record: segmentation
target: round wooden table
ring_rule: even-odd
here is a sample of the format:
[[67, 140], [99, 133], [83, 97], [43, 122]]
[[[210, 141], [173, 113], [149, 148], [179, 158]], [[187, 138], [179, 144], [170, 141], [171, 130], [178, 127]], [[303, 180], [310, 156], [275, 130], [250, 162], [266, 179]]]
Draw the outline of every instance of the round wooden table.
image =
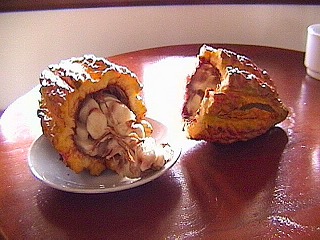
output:
[[191, 238], [216, 239], [268, 239], [281, 237], [311, 239], [320, 238], [320, 119], [319, 114], [320, 82], [307, 76], [303, 64], [304, 52], [258, 46], [211, 44], [217, 47], [225, 47], [248, 56], [261, 67], [267, 69], [277, 86], [281, 98], [291, 111], [286, 120], [265, 134], [252, 140], [223, 146], [201, 141], [187, 140], [181, 130], [180, 112], [182, 107], [185, 78], [193, 70], [197, 54], [201, 44], [192, 44], [148, 49], [114, 56], [109, 59], [134, 71], [144, 84], [144, 95], [149, 117], [156, 119], [166, 125], [175, 142], [181, 145], [182, 151], [177, 163], [163, 175], [155, 180], [144, 185], [124, 191], [101, 194], [84, 194], [64, 192], [50, 187], [37, 179], [30, 172], [27, 162], [28, 153], [31, 143], [41, 135], [40, 123], [36, 115], [39, 85], [8, 107], [2, 116], [0, 124], [0, 159], [1, 163], [0, 180], [0, 223], [2, 234], [9, 239], [187, 239]]

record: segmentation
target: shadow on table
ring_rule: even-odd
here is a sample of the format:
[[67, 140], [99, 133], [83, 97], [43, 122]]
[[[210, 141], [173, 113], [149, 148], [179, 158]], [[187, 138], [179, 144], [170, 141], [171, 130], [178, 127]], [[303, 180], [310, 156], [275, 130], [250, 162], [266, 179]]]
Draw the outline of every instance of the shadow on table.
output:
[[136, 239], [152, 239], [153, 233], [159, 235], [159, 231], [164, 230], [161, 224], [162, 220], [165, 221], [169, 217], [172, 210], [179, 201], [181, 193], [181, 190], [178, 184], [172, 176], [171, 169], [158, 179], [136, 188], [118, 192], [103, 194], [76, 194], [64, 192], [47, 187], [38, 194], [37, 203], [44, 217], [59, 228], [60, 233], [64, 232], [70, 239], [99, 239], [103, 236], [107, 239], [128, 239], [128, 235]]
[[269, 130], [266, 134], [246, 142], [239, 142], [227, 145], [222, 145], [205, 142], [200, 142], [194, 147], [181, 156], [180, 162], [185, 175], [188, 180], [189, 189], [194, 202], [199, 205], [202, 212], [201, 217], [206, 222], [211, 222], [207, 230], [221, 231], [238, 227], [240, 225], [265, 217], [268, 212], [277, 176], [278, 169], [282, 156], [283, 151], [288, 141], [287, 135], [283, 129], [276, 127]]

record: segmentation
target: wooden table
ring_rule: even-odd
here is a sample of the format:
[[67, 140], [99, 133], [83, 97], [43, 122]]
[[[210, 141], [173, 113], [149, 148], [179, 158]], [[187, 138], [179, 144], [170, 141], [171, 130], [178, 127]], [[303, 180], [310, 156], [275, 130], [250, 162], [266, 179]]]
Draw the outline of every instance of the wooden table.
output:
[[266, 239], [282, 237], [310, 239], [320, 237], [320, 119], [319, 114], [320, 82], [307, 76], [303, 64], [304, 53], [295, 51], [267, 47], [217, 44], [248, 56], [260, 66], [267, 69], [277, 85], [280, 96], [285, 104], [290, 108], [290, 115], [285, 121], [265, 134], [251, 141], [222, 146], [201, 141], [199, 142], [185, 139], [181, 131], [180, 118], [180, 110], [182, 106], [185, 76], [192, 71], [200, 44], [163, 47], [122, 54], [109, 59], [115, 62], [127, 66], [136, 73], [144, 83], [145, 98], [149, 116], [167, 125], [175, 141], [182, 146], [182, 154], [176, 165], [156, 180], [139, 187], [119, 192], [103, 194], [80, 194], [64, 192], [51, 188], [33, 177], [28, 168], [27, 158], [30, 145], [41, 133], [39, 122], [36, 116], [38, 93], [38, 86], [28, 93], [15, 101], [4, 113], [1, 119], [0, 148], [1, 169], [0, 174], [0, 224], [3, 234], [10, 239], [185, 239], [202, 237], [206, 239]]

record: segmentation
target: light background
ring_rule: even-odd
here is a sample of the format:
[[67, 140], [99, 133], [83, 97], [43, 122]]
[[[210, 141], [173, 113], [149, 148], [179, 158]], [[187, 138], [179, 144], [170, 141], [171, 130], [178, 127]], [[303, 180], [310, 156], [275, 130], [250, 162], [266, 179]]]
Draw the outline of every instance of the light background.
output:
[[54, 63], [66, 58], [91, 53], [101, 56], [108, 56], [141, 49], [169, 45], [196, 43], [229, 43], [263, 45], [304, 51], [306, 40], [306, 29], [309, 24], [320, 23], [320, 6], [304, 5], [184, 5], [180, 6], [165, 6], [121, 7], [65, 10], [16, 12], [0, 13], [0, 82], [1, 86], [0, 95], [0, 109], [4, 109], [13, 101], [37, 85], [40, 72], [49, 64]]

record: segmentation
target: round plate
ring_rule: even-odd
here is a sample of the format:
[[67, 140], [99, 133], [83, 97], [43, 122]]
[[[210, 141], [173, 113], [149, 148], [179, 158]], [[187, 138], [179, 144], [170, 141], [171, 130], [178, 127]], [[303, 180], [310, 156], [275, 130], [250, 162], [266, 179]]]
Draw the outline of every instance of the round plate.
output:
[[[49, 140], [42, 134], [38, 139], [35, 140], [31, 146], [28, 156], [28, 164], [31, 171], [34, 176], [45, 183], [54, 188], [64, 191], [78, 193], [104, 193], [120, 191], [136, 187], [149, 182], [157, 178], [166, 172], [171, 167], [175, 164], [181, 152], [181, 148], [177, 148], [169, 143], [173, 150], [172, 158], [159, 170], [155, 171], [151, 170], [144, 172], [141, 177], [132, 179], [126, 177], [122, 177], [110, 170], [104, 170], [100, 176], [91, 176], [86, 170], [78, 174], [69, 168], [62, 162], [59, 154], [52, 146]], [[152, 136], [156, 139], [157, 143], [165, 143], [167, 128], [159, 122], [151, 119], [147, 119], [152, 125], [154, 130]]]

